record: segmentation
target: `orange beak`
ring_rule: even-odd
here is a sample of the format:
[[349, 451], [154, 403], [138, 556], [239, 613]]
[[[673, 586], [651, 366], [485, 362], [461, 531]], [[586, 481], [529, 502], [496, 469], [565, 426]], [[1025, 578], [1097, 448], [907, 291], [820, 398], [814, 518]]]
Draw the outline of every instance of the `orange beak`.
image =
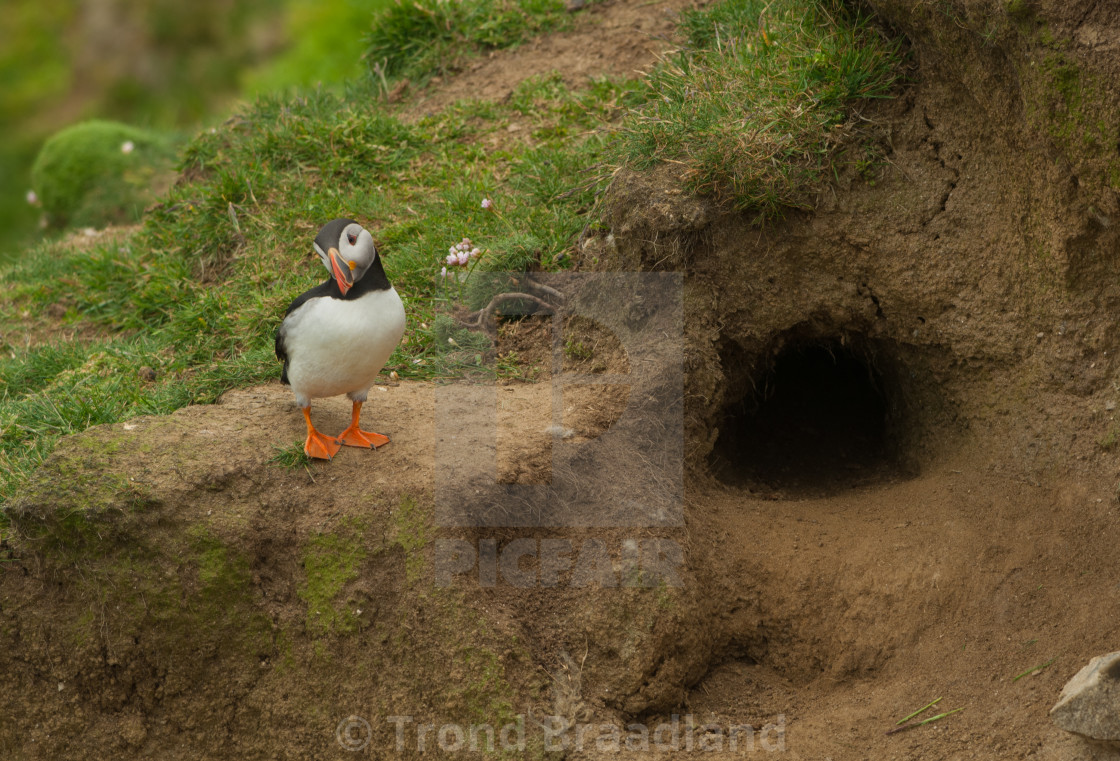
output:
[[344, 296], [353, 284], [353, 265], [343, 261], [340, 253], [337, 249], [332, 247], [328, 251], [332, 272], [340, 290]]

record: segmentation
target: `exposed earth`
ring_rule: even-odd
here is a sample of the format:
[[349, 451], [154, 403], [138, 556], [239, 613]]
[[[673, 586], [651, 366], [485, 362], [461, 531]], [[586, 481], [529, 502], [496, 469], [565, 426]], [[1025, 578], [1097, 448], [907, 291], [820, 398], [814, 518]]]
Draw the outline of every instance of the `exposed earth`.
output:
[[[654, 729], [679, 717], [676, 756], [702, 758], [877, 759], [1084, 759], [1094, 752], [1047, 718], [1063, 684], [1093, 656], [1117, 650], [1120, 615], [1120, 446], [1117, 310], [1120, 305], [1120, 198], [1109, 173], [1118, 162], [1120, 22], [1099, 3], [883, 3], [870, 4], [913, 43], [914, 76], [897, 96], [860, 116], [884, 152], [872, 175], [851, 169], [823, 194], [817, 209], [766, 227], [687, 193], [672, 168], [618, 176], [604, 201], [606, 229], [576, 244], [579, 275], [661, 271], [666, 279], [602, 314], [609, 327], [539, 317], [505, 325], [496, 352], [517, 351], [534, 381], [507, 385], [391, 383], [372, 392], [365, 419], [393, 441], [377, 453], [346, 448], [333, 462], [286, 468], [272, 459], [304, 431], [289, 391], [278, 383], [227, 393], [221, 403], [89, 430], [64, 440], [11, 510], [19, 537], [4, 546], [0, 575], [0, 749], [6, 759], [142, 759], [478, 757], [453, 745], [460, 727], [525, 723], [526, 749], [509, 757], [563, 756], [546, 748], [548, 716], [597, 729], [565, 733], [567, 759], [656, 758]], [[573, 81], [645, 68], [671, 44], [672, 14], [687, 3], [611, 1], [580, 10], [575, 30], [489, 58], [397, 106], [415, 115], [464, 96], [502, 98], [524, 77], [557, 68]], [[611, 299], [564, 277], [553, 283], [587, 314]], [[317, 426], [342, 430], [349, 404], [338, 398], [313, 405]], [[887, 736], [898, 720], [940, 697], [926, 716], [962, 709], [936, 722]], [[627, 749], [628, 724], [648, 726], [651, 750]], [[434, 723], [422, 750], [417, 724]]]

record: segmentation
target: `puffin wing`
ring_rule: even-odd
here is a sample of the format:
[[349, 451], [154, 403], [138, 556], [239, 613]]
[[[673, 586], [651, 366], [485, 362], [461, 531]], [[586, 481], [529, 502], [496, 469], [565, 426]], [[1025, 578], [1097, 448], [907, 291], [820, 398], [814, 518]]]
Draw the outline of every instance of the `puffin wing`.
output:
[[339, 293], [337, 285], [333, 279], [329, 279], [323, 283], [306, 291], [293, 300], [285, 312], [285, 316], [277, 330], [275, 337], [275, 353], [277, 357], [283, 364], [281, 383], [288, 384], [287, 374], [290, 358], [285, 340], [288, 325], [290, 324], [288, 319], [294, 312], [311, 299], [322, 297], [328, 297]]

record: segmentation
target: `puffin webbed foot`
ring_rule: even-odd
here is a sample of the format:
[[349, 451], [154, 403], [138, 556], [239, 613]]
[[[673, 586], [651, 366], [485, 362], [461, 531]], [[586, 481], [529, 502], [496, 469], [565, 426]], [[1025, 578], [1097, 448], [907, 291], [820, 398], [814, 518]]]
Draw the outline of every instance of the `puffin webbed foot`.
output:
[[353, 402], [352, 422], [337, 438], [340, 443], [347, 446], [376, 449], [390, 442], [388, 437], [379, 433], [360, 430], [359, 423], [362, 402]]
[[317, 431], [310, 432], [305, 442], [304, 450], [307, 455], [314, 459], [321, 459], [330, 460], [341, 449], [341, 445], [338, 439], [323, 434]]
[[327, 436], [316, 430], [310, 420], [310, 407], [301, 408], [307, 425], [307, 438], [305, 442], [304, 451], [307, 456], [314, 459], [323, 459], [330, 460], [341, 449], [341, 444], [336, 438]]
[[344, 431], [339, 435], [338, 440], [341, 444], [348, 446], [376, 449], [389, 443], [390, 439], [385, 435], [374, 432], [361, 430], [357, 427], [351, 426]]

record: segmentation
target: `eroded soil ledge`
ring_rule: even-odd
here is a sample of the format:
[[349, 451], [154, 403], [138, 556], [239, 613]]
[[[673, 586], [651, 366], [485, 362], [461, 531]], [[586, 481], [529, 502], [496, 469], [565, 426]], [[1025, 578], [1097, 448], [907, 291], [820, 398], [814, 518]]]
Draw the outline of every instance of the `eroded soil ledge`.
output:
[[[536, 719], [656, 725], [676, 712], [722, 727], [784, 723], [784, 758], [1082, 758], [1084, 750], [1045, 717], [1064, 681], [1093, 655], [1114, 650], [1120, 591], [1117, 582], [1117, 308], [1120, 304], [1120, 118], [1120, 26], [1105, 2], [888, 2], [871, 6], [913, 43], [914, 77], [897, 97], [862, 115], [880, 160], [842, 175], [821, 197], [818, 210], [767, 227], [682, 191], [674, 170], [619, 175], [605, 200], [605, 228], [579, 242], [579, 268], [590, 271], [671, 271], [684, 275], [684, 520], [650, 528], [450, 528], [436, 519], [441, 469], [437, 398], [449, 388], [407, 383], [375, 393], [367, 409], [394, 442], [378, 453], [347, 450], [331, 464], [287, 470], [271, 462], [275, 449], [301, 437], [302, 420], [279, 384], [229, 393], [221, 404], [91, 430], [65, 440], [11, 509], [18, 535], [0, 569], [0, 750], [10, 758], [350, 758], [337, 729], [351, 715], [370, 722], [369, 758], [395, 755], [393, 715], [439, 725], [528, 721], [526, 757], [548, 756]], [[607, 394], [595, 388], [564, 399], [565, 450], [551, 435], [552, 383], [495, 387], [498, 427], [489, 450], [501, 480], [529, 485], [570, 484], [642, 452], [604, 449], [625, 405], [655, 408], [668, 381], [623, 359], [606, 368], [643, 381]], [[542, 561], [527, 554], [518, 565], [536, 584], [463, 572], [440, 584], [440, 552], [448, 541], [503, 548], [559, 542], [574, 557], [552, 587], [541, 585]], [[646, 575], [634, 558], [666, 539], [684, 552], [674, 584]], [[884, 736], [897, 719], [940, 695], [953, 718], [902, 735]], [[343, 428], [349, 409], [338, 399], [315, 407], [325, 429]], [[591, 742], [569, 758], [610, 757]], [[580, 567], [596, 575], [596, 584], [573, 583]], [[420, 757], [414, 733], [400, 756]]]

